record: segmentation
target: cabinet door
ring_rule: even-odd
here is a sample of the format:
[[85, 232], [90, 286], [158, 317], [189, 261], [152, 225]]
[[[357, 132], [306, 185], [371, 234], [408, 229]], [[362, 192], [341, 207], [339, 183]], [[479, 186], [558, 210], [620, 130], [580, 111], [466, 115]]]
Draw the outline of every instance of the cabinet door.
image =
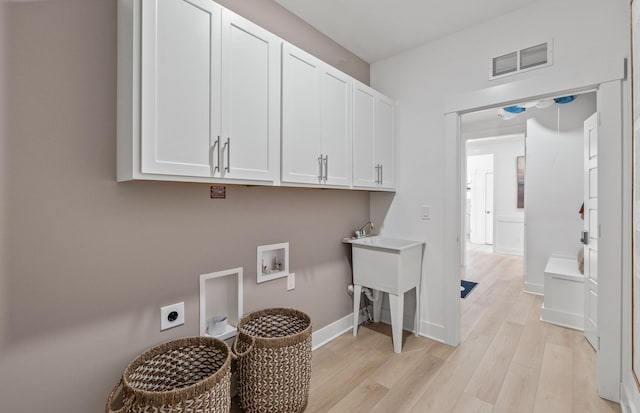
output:
[[374, 130], [374, 91], [370, 88], [356, 81], [354, 88], [354, 109], [353, 120], [354, 124], [353, 141], [353, 185], [361, 187], [376, 187], [378, 178], [376, 164], [374, 164], [374, 144], [373, 140]]
[[352, 80], [349, 76], [326, 65], [321, 71], [321, 109], [322, 121], [321, 125], [322, 141], [322, 153], [325, 158], [324, 165], [324, 184], [343, 186], [351, 186], [352, 180]]
[[319, 75], [323, 63], [314, 57], [286, 43], [283, 47], [282, 124], [282, 181], [296, 183], [320, 183], [321, 129]]
[[279, 171], [280, 105], [281, 39], [231, 11], [224, 9], [222, 20], [222, 137], [220, 164], [220, 173], [222, 177], [238, 179], [275, 180]]
[[378, 94], [375, 100], [374, 131], [374, 157], [376, 165], [381, 165], [380, 177], [381, 181], [381, 187], [392, 189], [395, 188], [395, 126], [394, 122], [395, 110], [395, 103], [391, 100], [383, 96]]
[[141, 135], [141, 173], [193, 176], [211, 176], [211, 143], [215, 126], [219, 120], [220, 52], [220, 21], [221, 7], [212, 2], [205, 0], [152, 0], [142, 2]]

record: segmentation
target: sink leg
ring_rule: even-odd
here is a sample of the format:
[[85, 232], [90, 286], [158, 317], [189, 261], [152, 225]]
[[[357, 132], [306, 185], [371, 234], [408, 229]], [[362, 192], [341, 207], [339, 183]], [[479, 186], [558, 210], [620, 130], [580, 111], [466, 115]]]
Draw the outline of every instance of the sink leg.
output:
[[401, 353], [402, 343], [403, 319], [404, 299], [404, 294], [397, 295], [389, 293], [389, 298], [391, 318], [394, 353]]
[[378, 291], [378, 300], [373, 302], [373, 319], [375, 323], [379, 323], [380, 321], [382, 304], [384, 292], [382, 291]]
[[414, 320], [414, 333], [417, 338], [419, 336], [420, 320], [420, 302], [421, 304], [420, 295], [420, 288], [419, 284], [418, 284], [415, 289], [416, 299], [416, 306]]
[[362, 286], [354, 284], [353, 305], [353, 337], [357, 336], [359, 317], [360, 302], [362, 289]]

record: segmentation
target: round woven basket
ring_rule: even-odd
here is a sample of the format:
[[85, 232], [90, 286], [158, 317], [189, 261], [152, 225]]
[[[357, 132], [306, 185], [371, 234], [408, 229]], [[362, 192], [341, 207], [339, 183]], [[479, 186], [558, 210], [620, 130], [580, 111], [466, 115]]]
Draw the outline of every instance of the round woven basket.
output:
[[297, 413], [303, 411], [307, 406], [311, 374], [311, 320], [305, 313], [292, 309], [275, 308], [249, 313], [238, 322], [238, 332], [233, 350], [238, 358], [238, 392], [241, 409], [249, 413], [277, 412], [282, 413]]
[[[230, 369], [232, 354], [226, 343], [217, 339], [206, 337], [193, 337], [172, 341], [153, 347], [139, 356], [125, 369], [122, 379], [113, 389], [107, 402], [106, 413], [227, 413], [230, 408]], [[121, 385], [123, 389], [123, 407], [118, 410], [112, 410], [113, 399]]]

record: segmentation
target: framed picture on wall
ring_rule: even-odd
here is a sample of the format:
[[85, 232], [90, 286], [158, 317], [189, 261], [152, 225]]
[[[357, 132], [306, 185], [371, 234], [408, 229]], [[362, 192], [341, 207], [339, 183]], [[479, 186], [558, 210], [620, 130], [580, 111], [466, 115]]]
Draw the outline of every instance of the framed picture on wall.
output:
[[525, 172], [525, 156], [518, 156], [516, 159], [516, 164], [517, 186], [517, 208], [524, 208], [524, 194]]
[[632, 307], [632, 370], [638, 389], [640, 389], [640, 273], [640, 191], [638, 175], [640, 168], [640, 125], [640, 0], [631, 0], [631, 9], [632, 71], [632, 129], [633, 133], [632, 146], [633, 150], [632, 173], [633, 178], [632, 197], [632, 225], [633, 229], [632, 240], [632, 277], [631, 285]]

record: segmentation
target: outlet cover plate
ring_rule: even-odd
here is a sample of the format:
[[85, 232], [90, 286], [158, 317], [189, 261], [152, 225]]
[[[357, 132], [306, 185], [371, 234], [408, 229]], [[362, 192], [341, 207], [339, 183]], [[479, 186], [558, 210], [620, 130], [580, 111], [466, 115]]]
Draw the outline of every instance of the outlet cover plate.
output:
[[[161, 307], [161, 324], [160, 329], [161, 331], [182, 325], [183, 325], [185, 321], [185, 317], [184, 302], [180, 302], [172, 305]], [[174, 311], [178, 313], [177, 317], [174, 321], [169, 320], [169, 315]]]
[[287, 277], [287, 291], [289, 291], [295, 289], [295, 273], [289, 273]]

